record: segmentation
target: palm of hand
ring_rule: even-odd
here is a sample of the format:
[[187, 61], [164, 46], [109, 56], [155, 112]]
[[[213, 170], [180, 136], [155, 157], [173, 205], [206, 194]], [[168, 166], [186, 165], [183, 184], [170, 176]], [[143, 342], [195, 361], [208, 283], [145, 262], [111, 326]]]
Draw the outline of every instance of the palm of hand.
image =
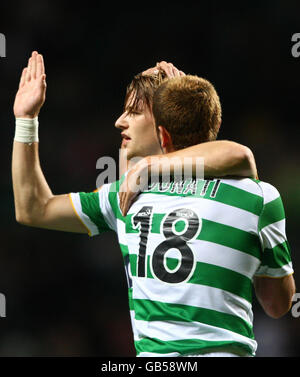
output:
[[31, 118], [37, 116], [45, 100], [46, 89], [45, 74], [45, 69], [42, 55], [34, 51], [28, 61], [28, 65], [23, 70], [20, 80], [19, 88], [15, 98], [14, 107], [14, 113], [16, 118], [22, 118], [20, 117]]
[[45, 89], [42, 87], [39, 79], [33, 79], [30, 81], [25, 83], [23, 87], [20, 87], [16, 95], [14, 106], [14, 111], [15, 117], [19, 117], [30, 116], [34, 117], [38, 115], [39, 111], [45, 100]]

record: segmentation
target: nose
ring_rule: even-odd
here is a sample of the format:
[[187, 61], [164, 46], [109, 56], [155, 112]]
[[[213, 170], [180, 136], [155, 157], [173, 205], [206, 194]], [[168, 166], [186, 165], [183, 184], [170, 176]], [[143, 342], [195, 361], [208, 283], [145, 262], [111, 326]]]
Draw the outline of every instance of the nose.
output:
[[129, 127], [127, 118], [127, 114], [125, 111], [116, 121], [115, 123], [115, 127], [122, 130], [127, 129]]

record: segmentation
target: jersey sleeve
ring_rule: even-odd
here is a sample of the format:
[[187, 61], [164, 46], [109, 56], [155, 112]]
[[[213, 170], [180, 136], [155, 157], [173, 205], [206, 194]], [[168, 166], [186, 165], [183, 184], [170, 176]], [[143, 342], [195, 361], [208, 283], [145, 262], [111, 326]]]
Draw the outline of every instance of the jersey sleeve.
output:
[[76, 214], [82, 222], [87, 229], [89, 236], [94, 236], [104, 232], [112, 230], [116, 231], [117, 229], [116, 218], [111, 206], [109, 198], [110, 184], [104, 184], [100, 189], [93, 192], [85, 193], [86, 192], [70, 193], [69, 195], [73, 208]]
[[261, 264], [255, 274], [255, 276], [262, 276], [278, 278], [292, 274], [293, 270], [289, 244], [286, 235], [286, 224], [285, 213], [281, 197], [277, 189], [273, 186], [264, 182], [258, 182], [262, 190], [264, 199], [263, 208], [259, 218], [258, 227], [258, 232], [262, 250], [262, 259]]

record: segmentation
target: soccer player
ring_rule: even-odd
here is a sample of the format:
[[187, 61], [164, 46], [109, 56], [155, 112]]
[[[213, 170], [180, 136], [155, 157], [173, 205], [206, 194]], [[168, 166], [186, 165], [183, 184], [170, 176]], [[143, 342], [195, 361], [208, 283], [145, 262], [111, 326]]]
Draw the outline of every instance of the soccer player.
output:
[[[121, 248], [128, 273], [130, 305], [134, 302], [129, 267], [130, 262], [130, 270], [134, 271], [134, 265], [126, 242], [127, 222], [131, 230], [130, 216], [125, 218], [121, 213], [118, 201], [118, 193], [119, 181], [104, 185], [99, 191], [92, 193], [79, 193], [59, 195], [54, 195], [48, 185], [40, 166], [38, 151], [38, 124], [37, 117], [45, 99], [46, 86], [44, 65], [42, 56], [34, 51], [27, 67], [23, 70], [14, 105], [14, 114], [17, 119], [15, 139], [13, 149], [12, 170], [16, 217], [17, 221], [26, 225], [50, 229], [82, 233], [87, 233], [92, 236], [107, 230], [115, 230], [118, 234]], [[124, 112], [118, 120], [115, 125], [122, 130], [122, 148], [127, 150], [128, 158], [135, 156], [145, 157], [151, 154], [158, 155], [162, 153], [163, 146], [160, 142], [157, 134], [151, 109], [154, 90], [160, 85], [159, 75], [152, 75], [145, 74], [137, 77], [128, 91]], [[188, 149], [188, 154], [193, 157], [202, 156], [205, 160], [204, 170], [207, 175], [218, 176], [233, 174], [239, 174], [245, 176], [256, 176], [256, 170], [252, 154], [249, 149], [238, 144], [226, 141], [217, 141], [197, 145]], [[182, 73], [169, 65], [165, 69], [166, 76], [182, 76]], [[133, 233], [139, 234], [137, 227], [133, 226]], [[178, 151], [180, 157], [184, 152]]]
[[[145, 160], [129, 172], [122, 185], [127, 186], [131, 180], [131, 191], [120, 190], [120, 208], [125, 217], [125, 235], [122, 239], [124, 253], [128, 252], [132, 291], [131, 300], [132, 316], [135, 327], [135, 346], [140, 356], [164, 356], [197, 355], [215, 356], [254, 355], [257, 347], [253, 332], [253, 316], [251, 306], [253, 280], [257, 298], [267, 314], [278, 319], [290, 309], [295, 289], [290, 252], [285, 232], [285, 213], [280, 195], [276, 188], [268, 183], [253, 179], [188, 179], [184, 181], [154, 182], [142, 191], [131, 206], [128, 198], [138, 191], [134, 187], [140, 172], [152, 163]], [[173, 152], [185, 146], [209, 139], [211, 134], [216, 137], [220, 123], [220, 102], [214, 87], [204, 79], [191, 75], [174, 78], [161, 84], [154, 94], [153, 112], [163, 152], [171, 157]], [[157, 172], [162, 173], [164, 167], [156, 161]]]

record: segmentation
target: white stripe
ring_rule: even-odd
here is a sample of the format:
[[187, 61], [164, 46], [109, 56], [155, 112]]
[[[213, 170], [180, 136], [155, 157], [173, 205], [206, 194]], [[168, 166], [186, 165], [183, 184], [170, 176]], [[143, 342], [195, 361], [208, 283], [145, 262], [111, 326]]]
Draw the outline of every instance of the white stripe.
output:
[[76, 211], [79, 216], [85, 225], [88, 229], [91, 237], [92, 236], [99, 234], [98, 228], [97, 227], [88, 216], [84, 213], [83, 213], [81, 204], [80, 197], [79, 193], [70, 193], [72, 201], [74, 205]]
[[252, 323], [253, 317], [250, 303], [241, 297], [227, 291], [217, 288], [192, 283], [172, 285], [172, 286], [165, 284], [155, 279], [149, 279], [133, 277], [133, 299], [145, 299], [153, 301], [157, 301], [170, 304], [180, 304], [209, 309], [237, 316], [245, 320], [251, 327]]
[[[197, 252], [195, 253], [197, 262], [201, 262], [210, 264], [228, 269], [239, 273], [251, 279], [256, 270], [260, 263], [259, 259], [253, 256], [243, 252], [221, 245], [206, 241], [198, 240], [194, 241], [196, 248]], [[194, 250], [192, 244], [190, 249]]]
[[222, 184], [226, 184], [248, 192], [255, 195], [263, 197], [262, 192], [262, 191], [260, 187], [259, 187], [257, 183], [248, 178], [238, 178], [234, 179], [222, 179], [221, 182]]
[[147, 194], [140, 194], [139, 199], [133, 204], [128, 213], [130, 214], [136, 213], [144, 205], [151, 203], [155, 206], [153, 211], [157, 214], [161, 213], [163, 214], [168, 213], [175, 209], [182, 208], [190, 209], [196, 211], [199, 217], [243, 230], [252, 233], [257, 234], [258, 216], [252, 213], [236, 207], [219, 202], [203, 198], [197, 198], [181, 197], [153, 194], [149, 193]]
[[[117, 231], [119, 244], [127, 245], [128, 243], [128, 234], [126, 234], [126, 224], [122, 221], [117, 218], [116, 221], [117, 227]], [[139, 242], [139, 241], [138, 237], [135, 237], [137, 242]]]
[[285, 265], [280, 268], [271, 268], [266, 265], [260, 267], [254, 275], [259, 277], [262, 276], [278, 278], [286, 276], [291, 274], [294, 273], [292, 262], [289, 262], [289, 263]]
[[116, 218], [110, 204], [109, 199], [109, 192], [111, 184], [104, 184], [100, 189], [98, 192], [99, 202], [100, 209], [105, 220], [109, 227], [116, 232], [117, 232], [117, 225]]
[[278, 191], [275, 187], [268, 183], [262, 181], [257, 184], [261, 187], [263, 193], [264, 199], [264, 205], [278, 198], [280, 195]]
[[201, 323], [193, 322], [181, 322], [171, 321], [167, 322], [163, 321], [151, 321], [151, 322], [140, 320], [135, 320], [137, 331], [140, 336], [140, 340], [145, 337], [152, 338], [157, 338], [163, 341], [170, 341], [194, 339], [206, 341], [236, 341], [248, 345], [253, 353], [256, 351], [257, 345], [256, 341], [232, 331], [225, 329]]
[[134, 316], [135, 318], [135, 314], [134, 310], [130, 310], [130, 316], [132, 328], [134, 341], [135, 340], [138, 340], [138, 337], [135, 325], [135, 321]]
[[286, 220], [284, 219], [277, 222], [270, 224], [266, 226], [259, 232], [259, 236], [264, 249], [266, 248], [271, 249], [287, 240], [286, 235], [285, 229], [286, 225]]
[[[186, 242], [193, 252], [195, 260], [195, 262], [201, 262], [210, 264], [225, 268], [240, 273], [251, 280], [260, 263], [259, 259], [245, 252], [211, 242], [202, 240], [194, 240]], [[162, 241], [162, 236], [154, 233], [149, 233], [147, 245], [147, 255], [151, 256], [156, 248]], [[139, 248], [139, 238], [134, 233], [126, 235], [126, 243], [127, 241], [130, 254], [138, 254]], [[171, 248], [166, 256], [169, 258], [175, 258], [180, 260], [180, 251]]]

